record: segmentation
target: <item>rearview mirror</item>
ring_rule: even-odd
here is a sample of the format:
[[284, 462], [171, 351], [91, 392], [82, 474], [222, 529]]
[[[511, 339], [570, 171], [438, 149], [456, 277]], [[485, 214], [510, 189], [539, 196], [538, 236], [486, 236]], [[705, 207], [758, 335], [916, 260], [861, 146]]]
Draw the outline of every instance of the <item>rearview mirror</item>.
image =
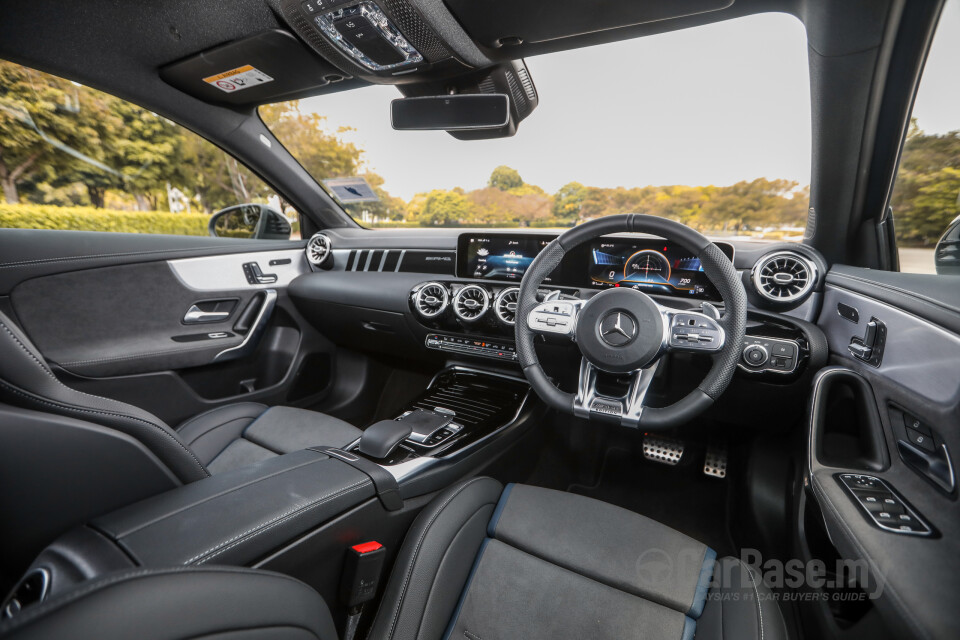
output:
[[393, 128], [397, 130], [444, 130], [449, 131], [462, 130], [495, 129], [503, 127], [508, 123], [510, 115], [509, 95], [501, 94], [455, 94], [451, 95], [429, 96], [396, 99], [391, 102], [391, 120]]
[[285, 217], [278, 211], [268, 206], [260, 204], [244, 204], [227, 208], [213, 214], [208, 222], [208, 230], [211, 236], [248, 239], [265, 239], [288, 240], [291, 234], [291, 226]]

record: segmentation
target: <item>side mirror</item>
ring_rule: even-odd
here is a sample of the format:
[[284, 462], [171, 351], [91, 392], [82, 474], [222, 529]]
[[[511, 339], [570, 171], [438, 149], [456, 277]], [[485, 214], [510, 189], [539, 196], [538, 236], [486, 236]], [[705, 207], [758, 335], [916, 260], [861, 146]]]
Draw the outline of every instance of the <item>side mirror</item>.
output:
[[935, 248], [934, 254], [936, 273], [942, 275], [960, 275], [960, 215], [952, 221], [943, 235], [938, 242]]
[[286, 240], [290, 239], [292, 229], [286, 218], [278, 211], [266, 205], [258, 204], [243, 204], [221, 210], [213, 214], [209, 220], [208, 227], [209, 234], [214, 237], [223, 237], [249, 239], [267, 239]]

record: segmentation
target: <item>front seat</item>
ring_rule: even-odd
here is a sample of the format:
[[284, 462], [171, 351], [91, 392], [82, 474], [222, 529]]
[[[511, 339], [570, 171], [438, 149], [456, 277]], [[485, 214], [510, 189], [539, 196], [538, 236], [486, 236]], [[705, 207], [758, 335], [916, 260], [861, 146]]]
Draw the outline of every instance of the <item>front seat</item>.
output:
[[[719, 559], [707, 546], [640, 515], [581, 496], [522, 485], [503, 485], [489, 478], [473, 478], [443, 491], [420, 513], [402, 545], [369, 638], [407, 640], [545, 640], [627, 638], [697, 640], [784, 640], [787, 636], [784, 622], [773, 596], [752, 568], [732, 558]], [[275, 574], [223, 568], [181, 569], [168, 572], [141, 570], [85, 582], [0, 624], [0, 635], [16, 640], [75, 638], [169, 640], [184, 638], [314, 638], [336, 640], [325, 603], [306, 586]]]
[[733, 558], [717, 559], [714, 550], [676, 531], [643, 516], [583, 496], [524, 485], [503, 485], [490, 478], [473, 478], [444, 491], [418, 516], [400, 551], [369, 638], [376, 640], [457, 640], [618, 638], [738, 640], [782, 640], [788, 636], [779, 607], [755, 570]]
[[12, 405], [79, 419], [116, 430], [142, 443], [183, 484], [274, 456], [314, 446], [344, 447], [361, 437], [362, 432], [348, 423], [321, 413], [288, 407], [269, 408], [262, 404], [246, 402], [218, 407], [188, 420], [175, 430], [150, 413], [126, 403], [81, 392], [61, 384], [30, 339], [0, 312], [0, 398]]

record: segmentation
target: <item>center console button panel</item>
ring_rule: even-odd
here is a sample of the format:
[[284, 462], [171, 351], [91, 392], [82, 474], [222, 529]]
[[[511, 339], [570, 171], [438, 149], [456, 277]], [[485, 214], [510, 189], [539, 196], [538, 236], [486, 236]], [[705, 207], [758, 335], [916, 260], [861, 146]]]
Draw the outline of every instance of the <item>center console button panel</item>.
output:
[[899, 534], [922, 536], [932, 536], [933, 529], [884, 481], [873, 476], [858, 474], [844, 473], [837, 475], [837, 479], [847, 490], [853, 499], [863, 510], [868, 518], [878, 527], [886, 531]]
[[462, 336], [438, 334], [433, 333], [426, 336], [425, 343], [427, 348], [437, 350], [509, 361], [516, 361], [517, 357], [515, 345], [512, 341], [498, 340], [492, 340]]

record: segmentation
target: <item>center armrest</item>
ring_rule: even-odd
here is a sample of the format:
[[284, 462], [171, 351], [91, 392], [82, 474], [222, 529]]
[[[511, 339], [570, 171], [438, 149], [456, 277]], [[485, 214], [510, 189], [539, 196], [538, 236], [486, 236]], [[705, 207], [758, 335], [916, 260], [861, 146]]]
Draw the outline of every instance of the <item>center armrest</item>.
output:
[[96, 519], [91, 524], [121, 547], [141, 566], [161, 566], [219, 564], [245, 565], [377, 494], [369, 476], [350, 465], [317, 451], [305, 450], [281, 456], [189, 484]]

